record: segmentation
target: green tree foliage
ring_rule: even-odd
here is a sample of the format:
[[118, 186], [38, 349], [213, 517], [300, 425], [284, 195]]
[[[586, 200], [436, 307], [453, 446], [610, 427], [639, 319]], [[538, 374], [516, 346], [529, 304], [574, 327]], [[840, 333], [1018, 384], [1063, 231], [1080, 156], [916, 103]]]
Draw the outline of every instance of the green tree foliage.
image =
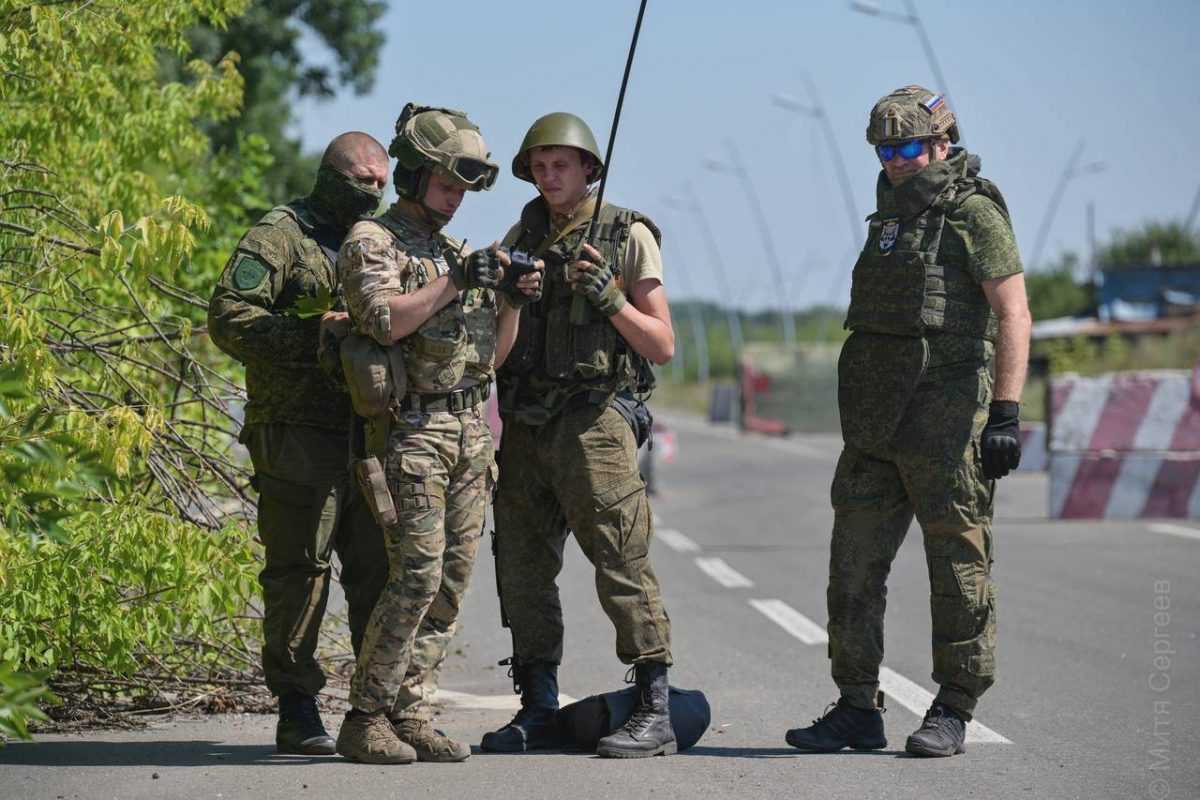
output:
[[1107, 269], [1154, 265], [1169, 266], [1200, 264], [1200, 234], [1187, 231], [1181, 222], [1150, 222], [1132, 231], [1117, 231], [1110, 243], [1099, 250], [1097, 260], [1100, 266]]
[[[192, 27], [187, 34], [191, 55], [213, 63], [232, 51], [240, 55], [239, 69], [244, 81], [242, 112], [237, 118], [214, 121], [206, 126], [216, 150], [238, 152], [243, 138], [249, 135], [261, 137], [273, 159], [264, 176], [263, 193], [274, 201], [306, 194], [311, 187], [316, 155], [303, 155], [299, 141], [287, 132], [294, 120], [292, 105], [297, 97], [329, 98], [341, 87], [362, 95], [372, 87], [384, 36], [376, 27], [387, 5], [379, 0], [263, 0], [252, 4], [242, 16], [229, 20], [228, 25], [202, 24]], [[179, 57], [164, 59], [164, 71], [173, 77], [181, 75], [185, 65]], [[328, 63], [313, 57], [316, 43], [323, 44]]]
[[1077, 282], [1074, 275], [1078, 265], [1078, 257], [1072, 253], [1067, 253], [1060, 264], [1047, 270], [1026, 273], [1025, 282], [1031, 315], [1035, 321], [1083, 315], [1093, 313], [1095, 309], [1094, 291], [1090, 285]]
[[[188, 60], [187, 32], [203, 25], [219, 28], [245, 9], [246, 0], [146, 0], [136, 3], [0, 0], [0, 305], [0, 350], [5, 402], [0, 427], [0, 596], [0, 660], [15, 670], [46, 670], [58, 692], [123, 692], [154, 675], [199, 668], [212, 676], [227, 668], [243, 632], [257, 563], [247, 529], [236, 520], [252, 511], [244, 470], [232, 454], [238, 386], [197, 325], [219, 261], [233, 244], [243, 204], [255, 194], [269, 156], [260, 137], [242, 139], [242, 161], [212, 150], [203, 126], [228, 120], [238, 111], [242, 83], [235, 57]], [[159, 65], [164, 50], [187, 63], [181, 80], [161, 81]], [[4, 693], [0, 706], [12, 720], [14, 695]]]

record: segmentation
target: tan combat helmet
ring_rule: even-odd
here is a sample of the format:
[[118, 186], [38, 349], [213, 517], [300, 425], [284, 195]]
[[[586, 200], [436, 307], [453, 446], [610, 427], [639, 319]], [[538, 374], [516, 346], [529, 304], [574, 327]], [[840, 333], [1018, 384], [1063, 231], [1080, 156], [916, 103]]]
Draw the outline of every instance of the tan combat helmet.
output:
[[397, 194], [419, 202], [424, 194], [430, 171], [437, 167], [472, 191], [489, 190], [498, 178], [499, 166], [490, 160], [490, 154], [477, 126], [468, 119], [465, 112], [410, 103], [403, 108], [395, 127], [396, 133], [388, 149], [389, 154], [397, 159], [394, 177]]
[[595, 166], [589, 178], [589, 182], [598, 181], [603, 175], [604, 165], [596, 140], [589, 126], [578, 116], [565, 112], [554, 112], [543, 116], [535, 121], [526, 134], [512, 163], [512, 171], [515, 177], [534, 184], [534, 179], [530, 171], [528, 152], [535, 147], [568, 146], [584, 151], [594, 160]]
[[947, 104], [945, 96], [931, 91], [918, 85], [909, 85], [896, 90], [879, 100], [871, 111], [866, 134], [867, 142], [875, 146], [882, 144], [912, 139], [937, 138], [948, 136], [951, 143], [958, 143], [959, 134], [956, 117]]

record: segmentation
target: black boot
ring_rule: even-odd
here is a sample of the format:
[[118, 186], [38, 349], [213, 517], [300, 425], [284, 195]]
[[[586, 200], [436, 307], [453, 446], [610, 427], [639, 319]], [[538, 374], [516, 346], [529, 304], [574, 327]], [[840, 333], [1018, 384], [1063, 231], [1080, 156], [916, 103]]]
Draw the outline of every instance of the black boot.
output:
[[851, 706], [844, 699], [840, 699], [820, 718], [815, 720], [810, 727], [787, 730], [785, 742], [798, 749], [815, 752], [834, 752], [846, 747], [858, 750], [870, 750], [881, 749], [887, 746], [882, 717], [883, 707], [867, 710]]
[[335, 755], [335, 742], [323, 726], [314, 696], [291, 692], [279, 696], [279, 718], [276, 731], [277, 752], [283, 753], [309, 755]]
[[924, 718], [921, 727], [907, 738], [905, 749], [908, 753], [920, 756], [943, 757], [965, 752], [965, 721], [953, 709], [935, 701]]
[[669, 704], [669, 687], [666, 664], [658, 662], [644, 662], [634, 665], [635, 679], [639, 694], [638, 702], [630, 718], [621, 729], [599, 741], [597, 749], [598, 756], [616, 758], [637, 758], [673, 754], [677, 750], [674, 732], [671, 726]]
[[484, 734], [480, 747], [484, 752], [509, 753], [560, 747], [562, 743], [557, 720], [558, 694], [557, 665], [546, 662], [535, 662], [514, 668], [514, 676], [521, 693], [522, 707], [511, 722], [498, 730]]

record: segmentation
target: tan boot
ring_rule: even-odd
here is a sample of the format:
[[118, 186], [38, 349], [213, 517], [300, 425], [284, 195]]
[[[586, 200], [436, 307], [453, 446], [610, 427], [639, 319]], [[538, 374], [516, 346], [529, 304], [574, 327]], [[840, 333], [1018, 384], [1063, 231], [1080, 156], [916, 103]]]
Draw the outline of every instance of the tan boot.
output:
[[353, 711], [348, 714], [341, 727], [336, 746], [337, 752], [351, 761], [375, 764], [405, 764], [415, 762], [417, 755], [413, 748], [398, 738], [383, 710], [372, 713]]
[[407, 719], [393, 720], [392, 725], [399, 740], [414, 749], [418, 760], [424, 762], [460, 762], [466, 760], [472, 754], [469, 745], [454, 740], [434, 728], [429, 720]]

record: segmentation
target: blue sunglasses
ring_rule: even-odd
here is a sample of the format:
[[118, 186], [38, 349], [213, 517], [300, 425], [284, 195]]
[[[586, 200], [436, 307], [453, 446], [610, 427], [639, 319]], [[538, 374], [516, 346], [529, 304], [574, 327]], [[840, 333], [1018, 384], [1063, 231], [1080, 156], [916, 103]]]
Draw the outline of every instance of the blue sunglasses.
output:
[[925, 139], [912, 139], [895, 144], [881, 144], [876, 147], [877, 154], [883, 162], [889, 162], [898, 154], [906, 160], [911, 160], [920, 156], [924, 150]]

